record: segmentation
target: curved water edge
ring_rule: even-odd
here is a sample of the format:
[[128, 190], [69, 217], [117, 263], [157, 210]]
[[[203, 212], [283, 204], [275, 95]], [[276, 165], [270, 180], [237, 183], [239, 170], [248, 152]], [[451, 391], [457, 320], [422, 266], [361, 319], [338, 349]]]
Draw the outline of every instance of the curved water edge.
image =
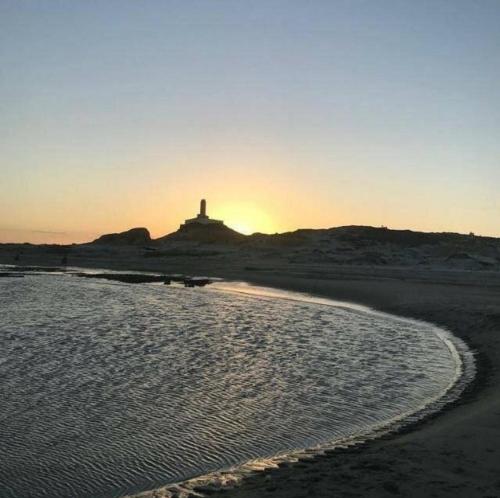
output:
[[[365, 443], [372, 440], [395, 433], [414, 425], [458, 400], [466, 388], [474, 379], [476, 372], [474, 353], [465, 342], [446, 329], [425, 321], [401, 316], [396, 317], [401, 320], [419, 325], [431, 326], [434, 332], [448, 348], [455, 362], [455, 374], [443, 391], [427, 401], [416, 409], [404, 412], [365, 431], [352, 436], [337, 439], [299, 450], [281, 453], [269, 458], [254, 459], [238, 465], [212, 472], [183, 481], [132, 495], [127, 495], [123, 498], [184, 498], [205, 496], [204, 488], [210, 491], [223, 488], [228, 489], [238, 485], [241, 481], [253, 473], [275, 468], [284, 463], [293, 463], [318, 456], [339, 449], [344, 449]], [[392, 318], [396, 316], [357, 303], [340, 301], [282, 289], [259, 286], [246, 282], [224, 281], [213, 286], [214, 290], [246, 294], [258, 298], [271, 298], [307, 302], [327, 306], [342, 307], [383, 317], [387, 316]]]
[[[412, 424], [457, 399], [474, 373], [474, 358], [465, 344], [447, 331], [428, 323], [389, 315], [359, 305], [241, 283], [219, 282], [206, 288], [192, 290], [155, 284], [138, 284], [71, 278], [66, 274], [6, 280], [0, 291], [5, 310], [0, 338], [0, 373], [3, 377], [0, 440], [8, 451], [0, 460], [0, 482], [5, 484], [8, 496], [150, 497], [198, 495], [203, 487], [232, 486], [250, 472], [372, 439]], [[32, 461], [35, 454], [44, 455], [39, 464]]]

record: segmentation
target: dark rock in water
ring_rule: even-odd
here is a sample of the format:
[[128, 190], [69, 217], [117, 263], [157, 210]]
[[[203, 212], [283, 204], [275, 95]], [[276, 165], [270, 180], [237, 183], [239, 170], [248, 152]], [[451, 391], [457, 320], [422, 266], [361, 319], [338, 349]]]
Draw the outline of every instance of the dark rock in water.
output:
[[170, 285], [172, 281], [182, 282], [186, 288], [187, 287], [204, 286], [211, 283], [210, 279], [206, 277], [187, 277], [176, 275], [158, 275], [138, 274], [116, 273], [75, 273], [76, 276], [85, 278], [98, 279], [102, 279], [134, 284], [143, 283], [162, 283], [165, 285]]
[[141, 283], [151, 283], [158, 282], [168, 284], [170, 284], [170, 279], [163, 275], [132, 274], [124, 274], [102, 273], [91, 274], [89, 273], [78, 273], [75, 275], [79, 277], [90, 278], [95, 278], [134, 284]]
[[134, 228], [124, 232], [118, 233], [106, 234], [93, 241], [92, 244], [113, 245], [143, 245], [151, 243], [151, 239], [149, 231], [145, 228]]
[[191, 278], [185, 278], [183, 282], [185, 287], [193, 287], [198, 286], [202, 287], [206, 285], [211, 283], [210, 279], [209, 278], [201, 277], [195, 277]]

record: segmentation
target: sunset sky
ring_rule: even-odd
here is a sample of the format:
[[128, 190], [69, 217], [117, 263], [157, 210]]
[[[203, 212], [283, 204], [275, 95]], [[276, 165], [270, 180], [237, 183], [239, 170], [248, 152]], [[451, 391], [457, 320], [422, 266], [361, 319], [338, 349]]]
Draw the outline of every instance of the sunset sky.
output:
[[155, 237], [174, 231], [183, 220], [196, 214], [200, 197], [208, 200], [208, 214], [239, 230], [272, 232], [356, 224], [434, 231], [457, 231], [500, 236], [500, 2], [496, 0], [392, 0], [285, 0], [194, 0], [46, 1], [0, 0], [0, 242], [82, 242], [101, 234], [146, 225]]

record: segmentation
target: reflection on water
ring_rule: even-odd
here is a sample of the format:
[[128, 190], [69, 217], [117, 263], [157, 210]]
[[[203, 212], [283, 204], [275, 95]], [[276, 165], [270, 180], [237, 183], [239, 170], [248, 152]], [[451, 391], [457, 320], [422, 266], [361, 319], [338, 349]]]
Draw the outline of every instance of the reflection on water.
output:
[[446, 390], [458, 367], [451, 351], [431, 326], [365, 311], [269, 296], [259, 297], [212, 288], [188, 289], [154, 285], [132, 285], [59, 276], [36, 276], [0, 281], [2, 316], [0, 323], [0, 487], [2, 497], [115, 497], [148, 489], [253, 459], [309, 446], [359, 432], [417, 407]]

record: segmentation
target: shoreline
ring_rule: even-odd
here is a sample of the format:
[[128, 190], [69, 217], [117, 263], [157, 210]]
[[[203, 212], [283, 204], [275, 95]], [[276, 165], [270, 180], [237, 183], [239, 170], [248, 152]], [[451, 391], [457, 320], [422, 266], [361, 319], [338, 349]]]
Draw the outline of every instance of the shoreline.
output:
[[[248, 485], [245, 481], [265, 476], [266, 480], [282, 467], [295, 469], [300, 464], [305, 463], [313, 465], [315, 461], [347, 451], [351, 453], [362, 452], [365, 447], [378, 441], [395, 438], [404, 433], [410, 432], [435, 417], [439, 416], [442, 411], [453, 409], [456, 404], [461, 404], [465, 393], [474, 392], [481, 387], [476, 382], [477, 363], [473, 352], [466, 343], [448, 331], [433, 324], [397, 315], [398, 319], [430, 325], [437, 330], [433, 332], [440, 337], [450, 350], [451, 355], [456, 357], [458, 367], [460, 371], [444, 392], [411, 413], [403, 413], [390, 420], [357, 435], [351, 436], [271, 457], [252, 460], [230, 468], [212, 472], [158, 488], [141, 492], [123, 498], [166, 498], [198, 496], [232, 496], [238, 488], [245, 490]], [[383, 315], [388, 314], [356, 303], [337, 301], [322, 298], [318, 299], [308, 294], [301, 295], [295, 292], [290, 295], [268, 294], [269, 287], [257, 288], [256, 292], [247, 292], [243, 290], [221, 288], [221, 292], [234, 292], [259, 297], [295, 300], [309, 302], [321, 305], [346, 307], [366, 313], [373, 313]], [[275, 290], [283, 290], [277, 286]]]
[[[414, 319], [427, 321], [447, 330], [465, 342], [475, 354], [476, 376], [456, 400], [445, 405], [438, 411], [394, 432], [345, 450], [336, 450], [318, 458], [313, 462], [263, 472], [249, 477], [236, 489], [211, 495], [244, 498], [260, 496], [273, 498], [317, 496], [366, 497], [410, 496], [416, 498], [450, 496], [491, 498], [500, 496], [497, 458], [500, 440], [500, 400], [495, 391], [499, 384], [499, 376], [492, 357], [498, 358], [498, 347], [490, 349], [492, 338], [497, 345], [500, 328], [500, 301], [492, 306], [494, 312], [473, 311], [489, 323], [486, 332], [497, 332], [496, 336], [485, 339], [476, 330], [478, 324], [466, 319], [458, 327], [456, 317], [444, 306], [440, 318], [432, 317], [419, 291], [423, 285], [442, 291], [443, 284], [415, 282], [380, 282], [378, 287], [398, 287], [386, 293], [366, 293], [362, 288], [367, 282], [341, 280], [328, 284], [293, 278], [273, 276], [248, 280], [254, 283], [367, 305], [376, 310]], [[473, 310], [467, 309], [468, 284], [458, 283], [453, 298], [440, 297], [447, 305], [462, 306], [462, 314], [469, 314]], [[491, 298], [500, 299], [498, 289], [488, 290], [484, 287], [479, 290]], [[469, 430], [462, 425], [464, 420], [473, 424]], [[476, 404], [488, 405], [484, 410], [477, 410]], [[427, 302], [432, 300], [437, 292], [430, 292]], [[494, 439], [486, 438], [484, 432], [493, 433]], [[480, 303], [470, 303], [469, 308], [476, 306], [482, 307]], [[453, 439], [456, 432], [460, 433], [460, 439]], [[474, 441], [472, 432], [481, 436]], [[485, 425], [479, 418], [489, 419]], [[406, 302], [408, 292], [413, 297]], [[439, 440], [431, 439], [438, 434]]]
[[[458, 278], [456, 283], [432, 282], [428, 274], [416, 280], [409, 275], [406, 279], [361, 277], [358, 267], [350, 280], [344, 271], [340, 278], [318, 280], [312, 273], [299, 276], [253, 274], [243, 271], [225, 271], [219, 268], [210, 273], [231, 280], [243, 280], [254, 284], [301, 292], [337, 300], [358, 303], [380, 311], [429, 322], [446, 329], [465, 342], [476, 354], [477, 376], [457, 400], [435, 414], [396, 433], [343, 450], [328, 451], [312, 460], [282, 465], [276, 469], [265, 470], [249, 476], [236, 488], [219, 491], [207, 489], [211, 496], [223, 496], [239, 498], [269, 497], [280, 498], [316, 496], [365, 497], [405, 496], [418, 498], [436, 497], [491, 498], [500, 496], [500, 481], [497, 462], [500, 455], [500, 399], [498, 392], [500, 381], [496, 365], [500, 364], [500, 291], [497, 278], [490, 280], [483, 275], [481, 284]], [[97, 266], [108, 268], [116, 266], [103, 261]], [[128, 270], [143, 270], [130, 263]]]

